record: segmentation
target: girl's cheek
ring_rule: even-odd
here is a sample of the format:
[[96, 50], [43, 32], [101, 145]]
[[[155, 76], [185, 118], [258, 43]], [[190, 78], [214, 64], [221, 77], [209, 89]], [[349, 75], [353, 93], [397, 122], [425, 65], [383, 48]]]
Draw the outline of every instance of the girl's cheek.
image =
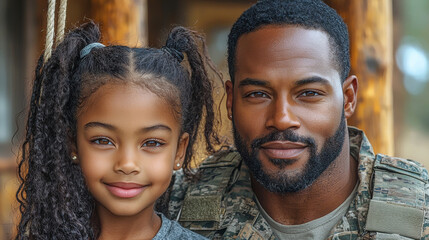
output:
[[167, 182], [167, 185], [168, 184], [171, 178], [173, 171], [173, 162], [174, 160], [170, 157], [167, 159], [158, 159], [160, 158], [154, 159], [147, 164], [145, 164], [145, 171], [152, 181], [157, 182]]

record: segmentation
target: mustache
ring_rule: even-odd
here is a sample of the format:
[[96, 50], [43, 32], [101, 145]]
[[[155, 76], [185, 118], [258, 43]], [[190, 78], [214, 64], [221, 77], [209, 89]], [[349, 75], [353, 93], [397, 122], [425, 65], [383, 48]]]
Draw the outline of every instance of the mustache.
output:
[[309, 146], [309, 147], [314, 146], [315, 146], [315, 140], [312, 138], [299, 135], [291, 129], [287, 129], [283, 131], [275, 131], [268, 134], [260, 138], [258, 138], [252, 141], [250, 145], [252, 149], [257, 149], [261, 147], [261, 145], [266, 144], [264, 143], [275, 141], [283, 141], [298, 142], [303, 143]]

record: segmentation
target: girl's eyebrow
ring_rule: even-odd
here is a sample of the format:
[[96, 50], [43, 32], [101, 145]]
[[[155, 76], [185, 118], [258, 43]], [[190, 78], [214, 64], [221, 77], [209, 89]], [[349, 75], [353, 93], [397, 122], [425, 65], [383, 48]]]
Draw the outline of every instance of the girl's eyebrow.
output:
[[166, 130], [170, 132], [172, 132], [172, 129], [166, 125], [160, 124], [152, 126], [148, 127], [145, 127], [140, 130], [140, 132], [146, 133], [147, 132], [158, 130]]
[[[108, 129], [113, 131], [117, 129], [116, 127], [110, 124], [99, 122], [90, 122], [84, 125], [84, 129], [86, 130], [89, 128], [94, 128], [99, 127]], [[162, 124], [152, 125], [154, 126], [144, 127], [142, 128], [138, 131], [144, 133], [153, 131], [158, 130], [166, 130], [170, 132], [172, 132], [172, 130], [169, 126]]]
[[87, 130], [89, 128], [94, 128], [98, 127], [105, 128], [109, 130], [117, 130], [115, 129], [117, 128], [112, 125], [106, 123], [96, 122], [89, 122], [84, 125], [84, 129]]

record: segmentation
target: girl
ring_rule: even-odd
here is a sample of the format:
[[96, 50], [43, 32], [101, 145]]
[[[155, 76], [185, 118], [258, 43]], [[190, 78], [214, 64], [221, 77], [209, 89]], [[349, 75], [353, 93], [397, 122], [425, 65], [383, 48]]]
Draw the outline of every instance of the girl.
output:
[[[198, 51], [197, 40], [204, 44], [203, 39], [184, 27], [176, 27], [170, 32], [165, 47], [160, 49], [144, 48], [130, 48], [123, 46], [104, 46], [98, 42], [100, 35], [98, 27], [93, 23], [89, 23], [69, 33], [54, 51], [51, 58], [44, 64], [41, 56], [37, 67], [31, 100], [25, 141], [22, 147], [23, 155], [18, 172], [22, 182], [17, 196], [20, 203], [21, 219], [18, 229], [17, 239], [203, 239], [203, 237], [184, 229], [154, 210], [155, 202], [168, 189], [173, 171], [181, 168], [190, 176], [190, 161], [192, 157], [194, 143], [204, 116], [203, 130], [207, 151], [213, 151], [212, 142], [218, 140], [213, 125], [214, 114], [213, 110], [212, 85], [208, 78], [204, 63], [207, 58]], [[186, 53], [190, 73], [181, 63]]]

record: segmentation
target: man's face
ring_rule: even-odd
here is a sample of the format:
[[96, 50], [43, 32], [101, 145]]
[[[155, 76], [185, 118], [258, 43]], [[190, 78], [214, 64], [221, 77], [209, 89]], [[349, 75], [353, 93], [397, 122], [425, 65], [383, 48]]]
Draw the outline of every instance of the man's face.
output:
[[[278, 193], [297, 192], [311, 185], [340, 154], [345, 140], [346, 126], [344, 111], [344, 88], [341, 81], [338, 69], [334, 65], [327, 34], [318, 30], [312, 30], [291, 26], [268, 26], [241, 36], [237, 43], [235, 82], [226, 84], [228, 98], [227, 103], [228, 112], [233, 114], [234, 138], [236, 146], [251, 171], [253, 177], [269, 191]], [[347, 117], [351, 114], [347, 111]]]

